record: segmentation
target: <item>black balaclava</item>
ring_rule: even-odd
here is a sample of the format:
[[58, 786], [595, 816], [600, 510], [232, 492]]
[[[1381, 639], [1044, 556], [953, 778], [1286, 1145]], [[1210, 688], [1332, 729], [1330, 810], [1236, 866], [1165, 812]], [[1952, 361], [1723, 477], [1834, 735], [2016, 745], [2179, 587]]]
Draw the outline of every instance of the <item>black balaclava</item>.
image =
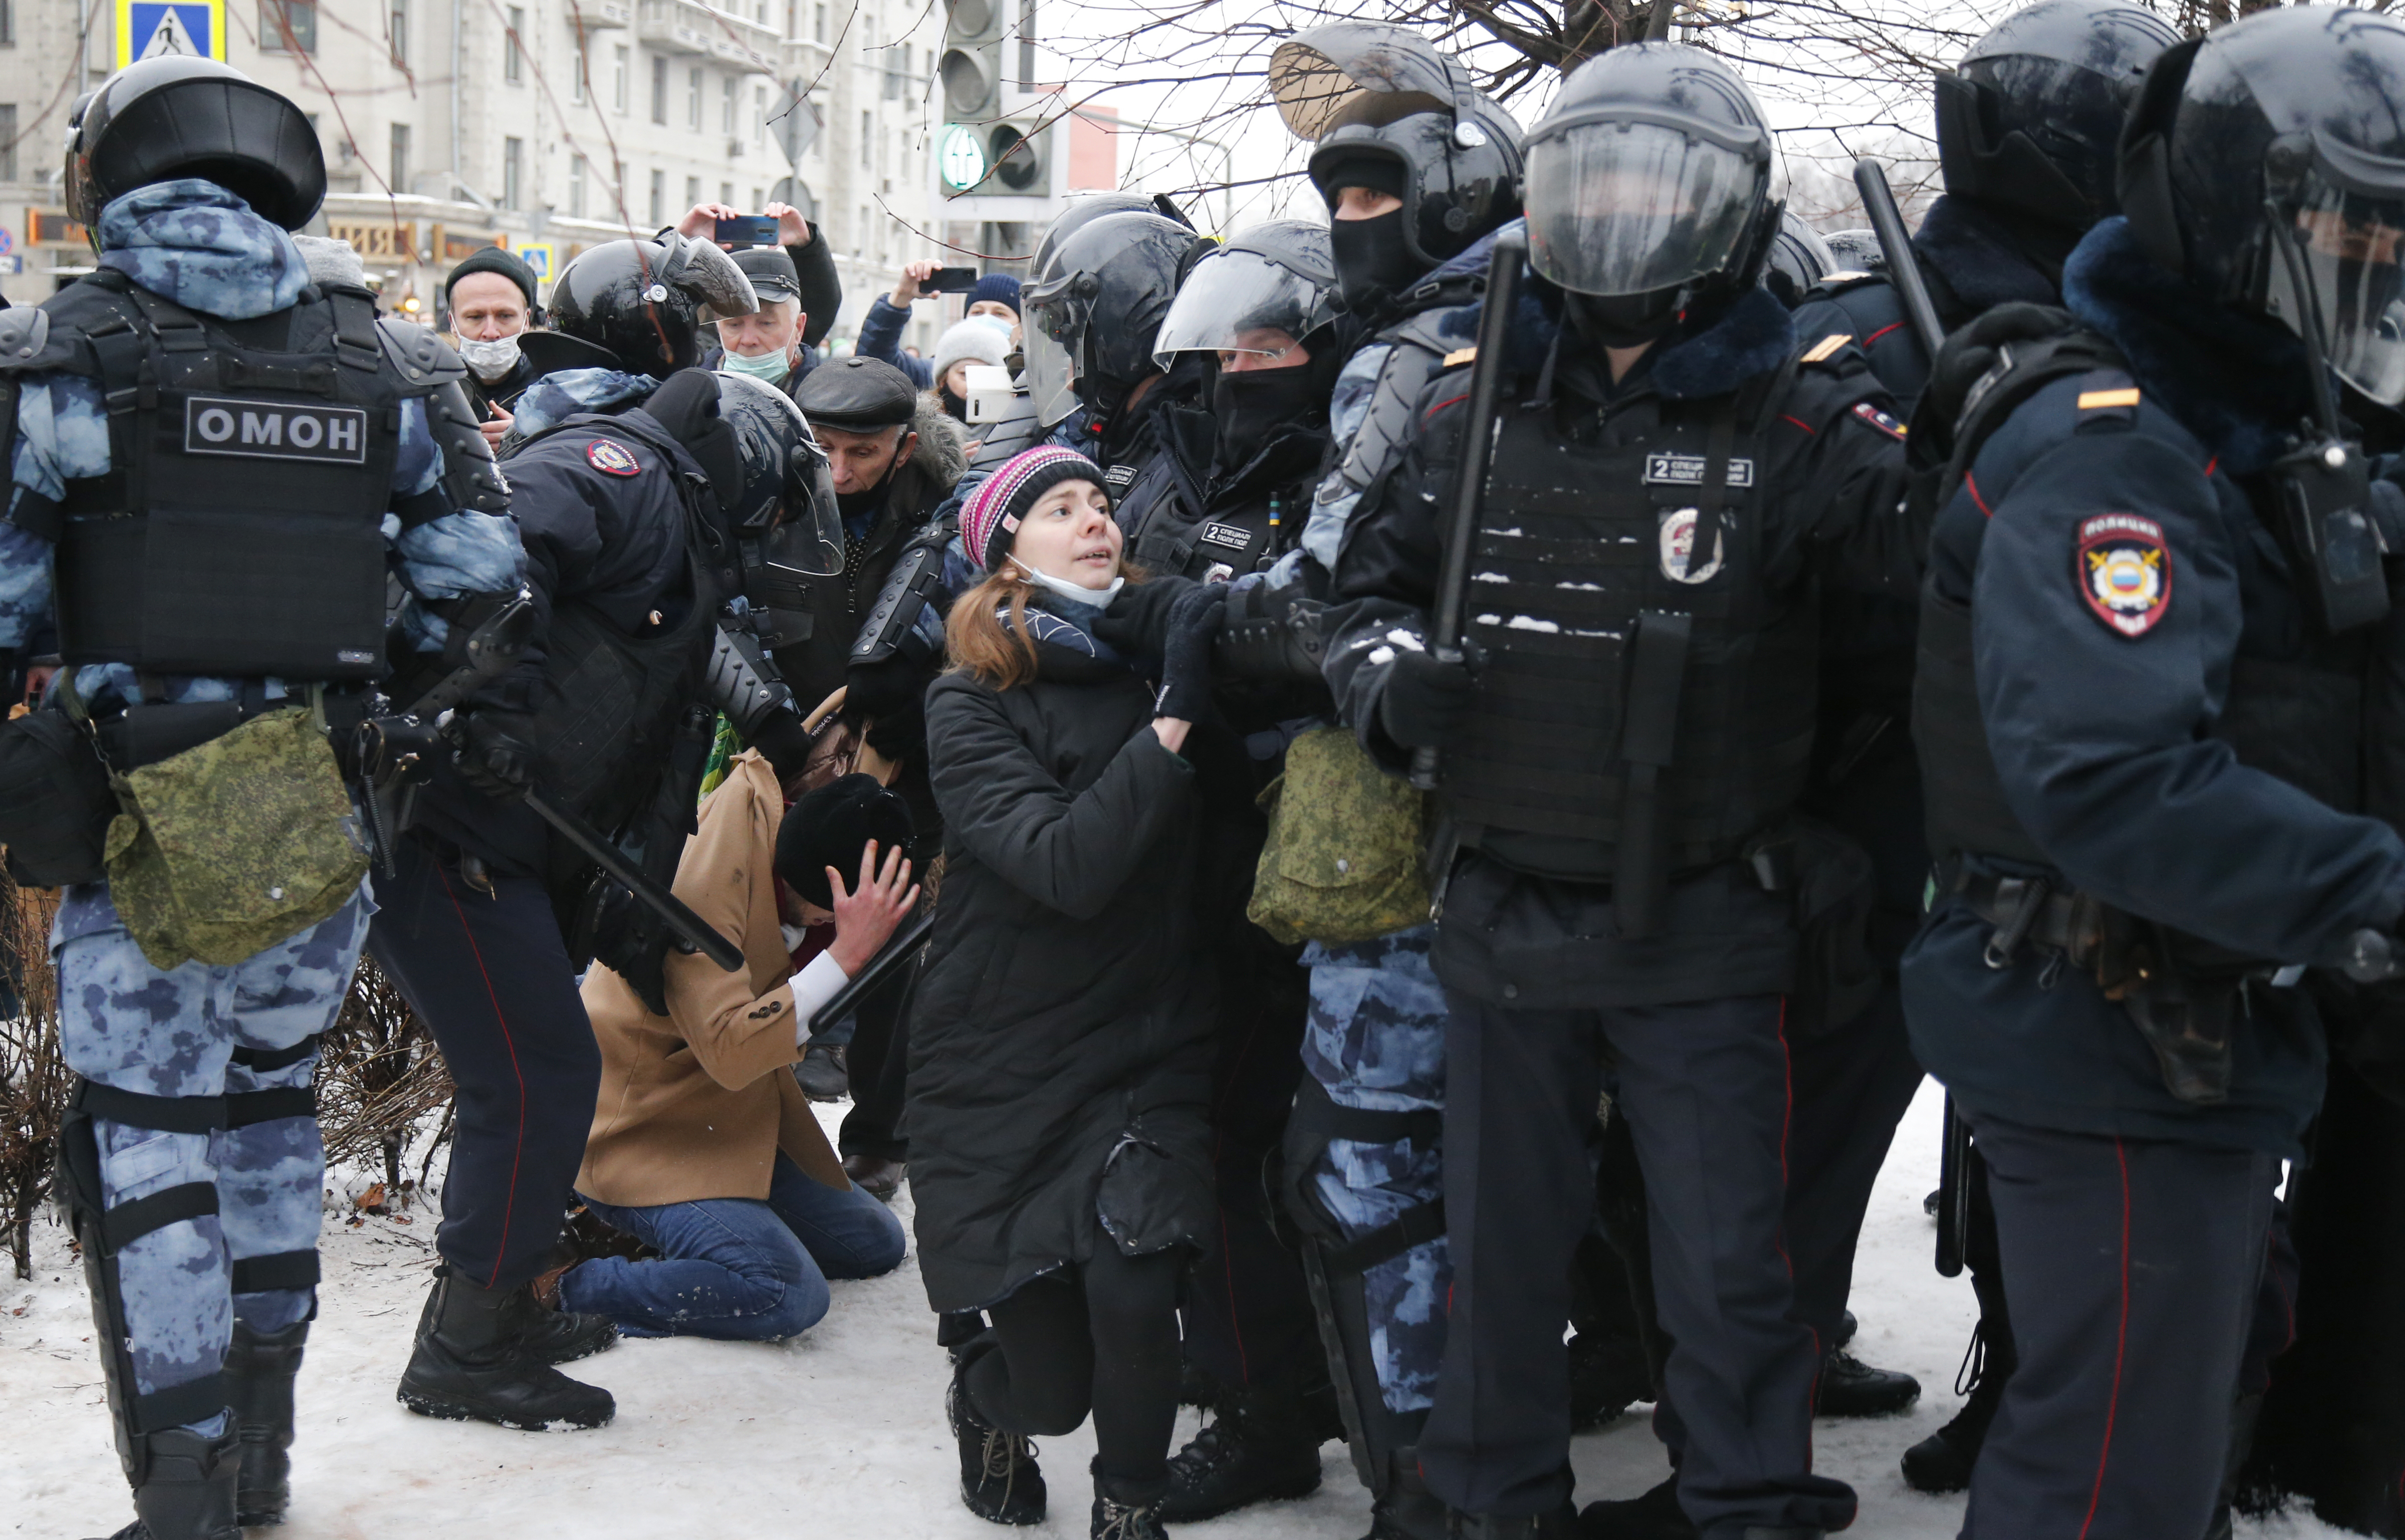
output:
[[1286, 425], [1308, 422], [1327, 410], [1329, 386], [1313, 361], [1284, 368], [1218, 372], [1212, 392], [1212, 412], [1216, 427], [1216, 464], [1225, 469], [1238, 469], [1250, 460], [1275, 429]]
[[1564, 314], [1580, 336], [1596, 345], [1610, 348], [1626, 348], [1659, 340], [1678, 325], [1681, 289], [1673, 287], [1637, 295], [1599, 297], [1567, 290], [1563, 292]]
[[1393, 301], [1428, 270], [1411, 251], [1404, 239], [1405, 209], [1398, 209], [1368, 220], [1332, 218], [1341, 192], [1347, 187], [1361, 187], [1400, 199], [1404, 196], [1404, 168], [1385, 157], [1364, 156], [1341, 161], [1329, 175], [1324, 192], [1330, 213], [1330, 253], [1347, 307], [1356, 315], [1370, 315]]

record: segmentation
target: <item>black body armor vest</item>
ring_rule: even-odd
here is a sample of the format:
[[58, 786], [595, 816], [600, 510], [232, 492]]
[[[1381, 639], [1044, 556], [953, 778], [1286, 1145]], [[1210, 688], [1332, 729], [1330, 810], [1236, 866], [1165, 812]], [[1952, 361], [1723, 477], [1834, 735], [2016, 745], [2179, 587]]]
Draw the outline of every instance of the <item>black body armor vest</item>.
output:
[[63, 659], [71, 664], [121, 663], [162, 673], [341, 680], [376, 678], [385, 668], [386, 545], [380, 525], [389, 505], [403, 399], [432, 394], [451, 376], [396, 357], [365, 292], [308, 290], [291, 310], [237, 322], [191, 313], [110, 273], [70, 288], [49, 304], [55, 367], [97, 379], [108, 413], [112, 470], [68, 483], [55, 537], [56, 608]]
[[1763, 583], [1760, 546], [1766, 423], [1792, 373], [1780, 370], [1753, 381], [1733, 397], [1660, 403], [1660, 425], [1620, 445], [1582, 443], [1562, 430], [1552, 404], [1518, 405], [1506, 412], [1494, 456], [1468, 590], [1467, 635], [1485, 651], [1473, 716], [1443, 760], [1442, 791], [1468, 844], [1496, 830], [1599, 846], [1603, 869], [1576, 875], [1657, 889], [1667, 873], [1725, 861], [1791, 808], [1806, 785], [1815, 728], [1818, 612], [1815, 584], [1773, 595]]

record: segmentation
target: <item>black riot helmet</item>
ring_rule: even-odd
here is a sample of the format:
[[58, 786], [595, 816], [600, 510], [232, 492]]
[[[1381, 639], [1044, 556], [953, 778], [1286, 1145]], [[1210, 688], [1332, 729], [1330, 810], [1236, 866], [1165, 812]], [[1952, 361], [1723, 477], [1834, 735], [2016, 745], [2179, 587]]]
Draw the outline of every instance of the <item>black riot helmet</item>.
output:
[[100, 211], [116, 197], [154, 183], [187, 177], [205, 179], [242, 199], [260, 216], [288, 230], [298, 230], [316, 214], [326, 191], [326, 171], [316, 130], [294, 104], [224, 63], [189, 55], [163, 55], [135, 62], [111, 76], [77, 104], [71, 123], [64, 168], [67, 212], [96, 237]]
[[757, 309], [757, 299], [747, 276], [727, 254], [711, 242], [691, 239], [670, 231], [654, 238], [612, 241], [587, 249], [568, 263], [554, 284], [549, 313], [557, 330], [611, 350], [626, 372], [663, 377], [697, 360], [700, 313], [705, 304], [717, 316], [750, 314]]
[[1793, 210], [1784, 210], [1767, 256], [1764, 282], [1783, 303], [1793, 307], [1805, 293], [1839, 266], [1830, 245]]
[[1886, 258], [1876, 232], [1868, 229], [1856, 228], [1832, 232], [1823, 238], [1832, 258], [1835, 271], [1859, 274], [1884, 273], [1887, 267]]
[[1104, 420], [1113, 416], [1133, 385], [1152, 371], [1155, 337], [1188, 267], [1212, 245], [1183, 225], [1153, 213], [1125, 212], [1094, 218], [1061, 243], [1050, 258], [1049, 273], [1023, 288], [1024, 346], [1032, 394], [1040, 414], [1059, 406], [1059, 383], [1065, 381], [1074, 403]]
[[1336, 278], [1327, 226], [1298, 220], [1280, 220], [1251, 227], [1205, 255], [1191, 268], [1160, 325], [1151, 357], [1165, 371], [1180, 352], [1252, 353], [1273, 362], [1300, 343], [1317, 355], [1323, 336], [1337, 322]]
[[1162, 200], [1130, 191], [1105, 190], [1075, 194], [1068, 198], [1061, 213], [1047, 226], [1028, 263], [1027, 282], [1039, 281], [1048, 275], [1050, 259], [1062, 242], [1097, 218], [1118, 213], [1162, 213]]
[[1935, 77], [1936, 131], [1947, 193], [2076, 232], [2114, 212], [2114, 147], [2148, 64], [2181, 37], [2163, 19], [2125, 0], [2041, 0], [2011, 16], [1972, 46], [1955, 71]]
[[1467, 70], [1410, 30], [1380, 23], [1339, 22], [1299, 32], [1273, 50], [1269, 70], [1272, 92], [1289, 132], [1315, 144], [1308, 174], [1332, 210], [1343, 186], [1370, 186], [1400, 199], [1395, 251], [1380, 273], [1355, 273], [1379, 263], [1350, 259], [1342, 242], [1336, 254], [1356, 310], [1376, 302], [1371, 288], [1390, 292], [1459, 253], [1519, 214], [1522, 159], [1519, 125], [1500, 105], [1473, 89]]
[[719, 420], [731, 438], [739, 490], [722, 499], [729, 524], [742, 535], [767, 535], [771, 563], [811, 575], [834, 575], [843, 571], [845, 542], [829, 465], [799, 407], [782, 390], [750, 377], [720, 371], [706, 376], [718, 387]]
[[2405, 252], [2405, 22], [2368, 10], [2317, 7], [2267, 10], [2164, 52], [2150, 71], [2120, 141], [2117, 191], [2133, 233], [2153, 261], [2224, 304], [2276, 317], [2300, 337], [2318, 328], [2329, 363], [2343, 379], [2384, 406], [2405, 402], [2405, 289], [2398, 264]]
[[1613, 48], [1581, 65], [1567, 77], [1552, 107], [1529, 133], [1525, 198], [1531, 266], [1568, 293], [1568, 315], [1584, 336], [1606, 346], [1628, 346], [1660, 337], [1692, 306], [1723, 304], [1757, 283], [1783, 211], [1784, 178], [1772, 136], [1757, 101], [1731, 69], [1716, 56], [1684, 43], [1641, 42]]

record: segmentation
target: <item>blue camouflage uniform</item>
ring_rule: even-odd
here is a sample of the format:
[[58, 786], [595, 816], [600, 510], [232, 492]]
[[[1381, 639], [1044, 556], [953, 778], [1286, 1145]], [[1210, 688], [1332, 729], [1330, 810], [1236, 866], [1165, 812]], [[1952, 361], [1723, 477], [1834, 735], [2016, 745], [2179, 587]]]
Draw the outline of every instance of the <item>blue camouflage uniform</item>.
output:
[[[316, 1058], [313, 1038], [333, 1024], [361, 949], [373, 905], [366, 887], [327, 919], [236, 965], [188, 962], [164, 973], [148, 962], [116, 912], [105, 882], [68, 888], [50, 937], [59, 977], [63, 1057], [77, 1072], [104, 1085], [151, 1097], [204, 1098], [310, 1085]], [[189, 1183], [215, 1183], [219, 1211], [171, 1224], [128, 1242], [117, 1255], [137, 1393], [148, 1395], [216, 1374], [236, 1319], [265, 1334], [308, 1317], [315, 1300], [308, 1288], [233, 1292], [233, 1267], [246, 1259], [312, 1251], [319, 1229], [323, 1148], [314, 1116], [290, 1116], [208, 1133], [169, 1133], [95, 1118], [105, 1203], [111, 1207]], [[188, 309], [235, 321], [292, 307], [309, 278], [291, 238], [212, 183], [181, 179], [143, 188], [109, 203], [100, 217], [101, 265]], [[37, 372], [21, 381], [7, 523], [0, 525], [0, 648], [22, 648], [52, 620], [50, 543], [12, 522], [29, 507], [63, 500], [68, 481], [111, 470], [106, 418], [97, 383], [79, 375]], [[391, 562], [409, 595], [402, 623], [423, 648], [440, 648], [443, 623], [420, 603], [516, 587], [524, 559], [509, 519], [457, 509], [403, 532], [398, 516], [385, 520]], [[396, 500], [436, 489], [445, 467], [420, 399], [403, 402], [392, 490]], [[288, 694], [285, 681], [170, 676], [157, 681], [170, 703], [233, 700], [251, 683], [272, 700]], [[132, 668], [113, 663], [79, 670], [76, 687], [96, 707], [136, 697]], [[222, 1414], [186, 1424], [207, 1437], [222, 1432]]]

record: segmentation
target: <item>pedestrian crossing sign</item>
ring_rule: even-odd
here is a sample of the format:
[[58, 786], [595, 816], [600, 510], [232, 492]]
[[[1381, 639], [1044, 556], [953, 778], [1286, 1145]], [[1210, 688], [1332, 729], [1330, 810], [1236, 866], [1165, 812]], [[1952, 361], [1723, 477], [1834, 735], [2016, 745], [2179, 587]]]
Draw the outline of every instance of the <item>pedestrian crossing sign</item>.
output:
[[181, 55], [226, 61], [225, 0], [115, 0], [116, 64], [120, 69], [138, 60], [165, 55]]

